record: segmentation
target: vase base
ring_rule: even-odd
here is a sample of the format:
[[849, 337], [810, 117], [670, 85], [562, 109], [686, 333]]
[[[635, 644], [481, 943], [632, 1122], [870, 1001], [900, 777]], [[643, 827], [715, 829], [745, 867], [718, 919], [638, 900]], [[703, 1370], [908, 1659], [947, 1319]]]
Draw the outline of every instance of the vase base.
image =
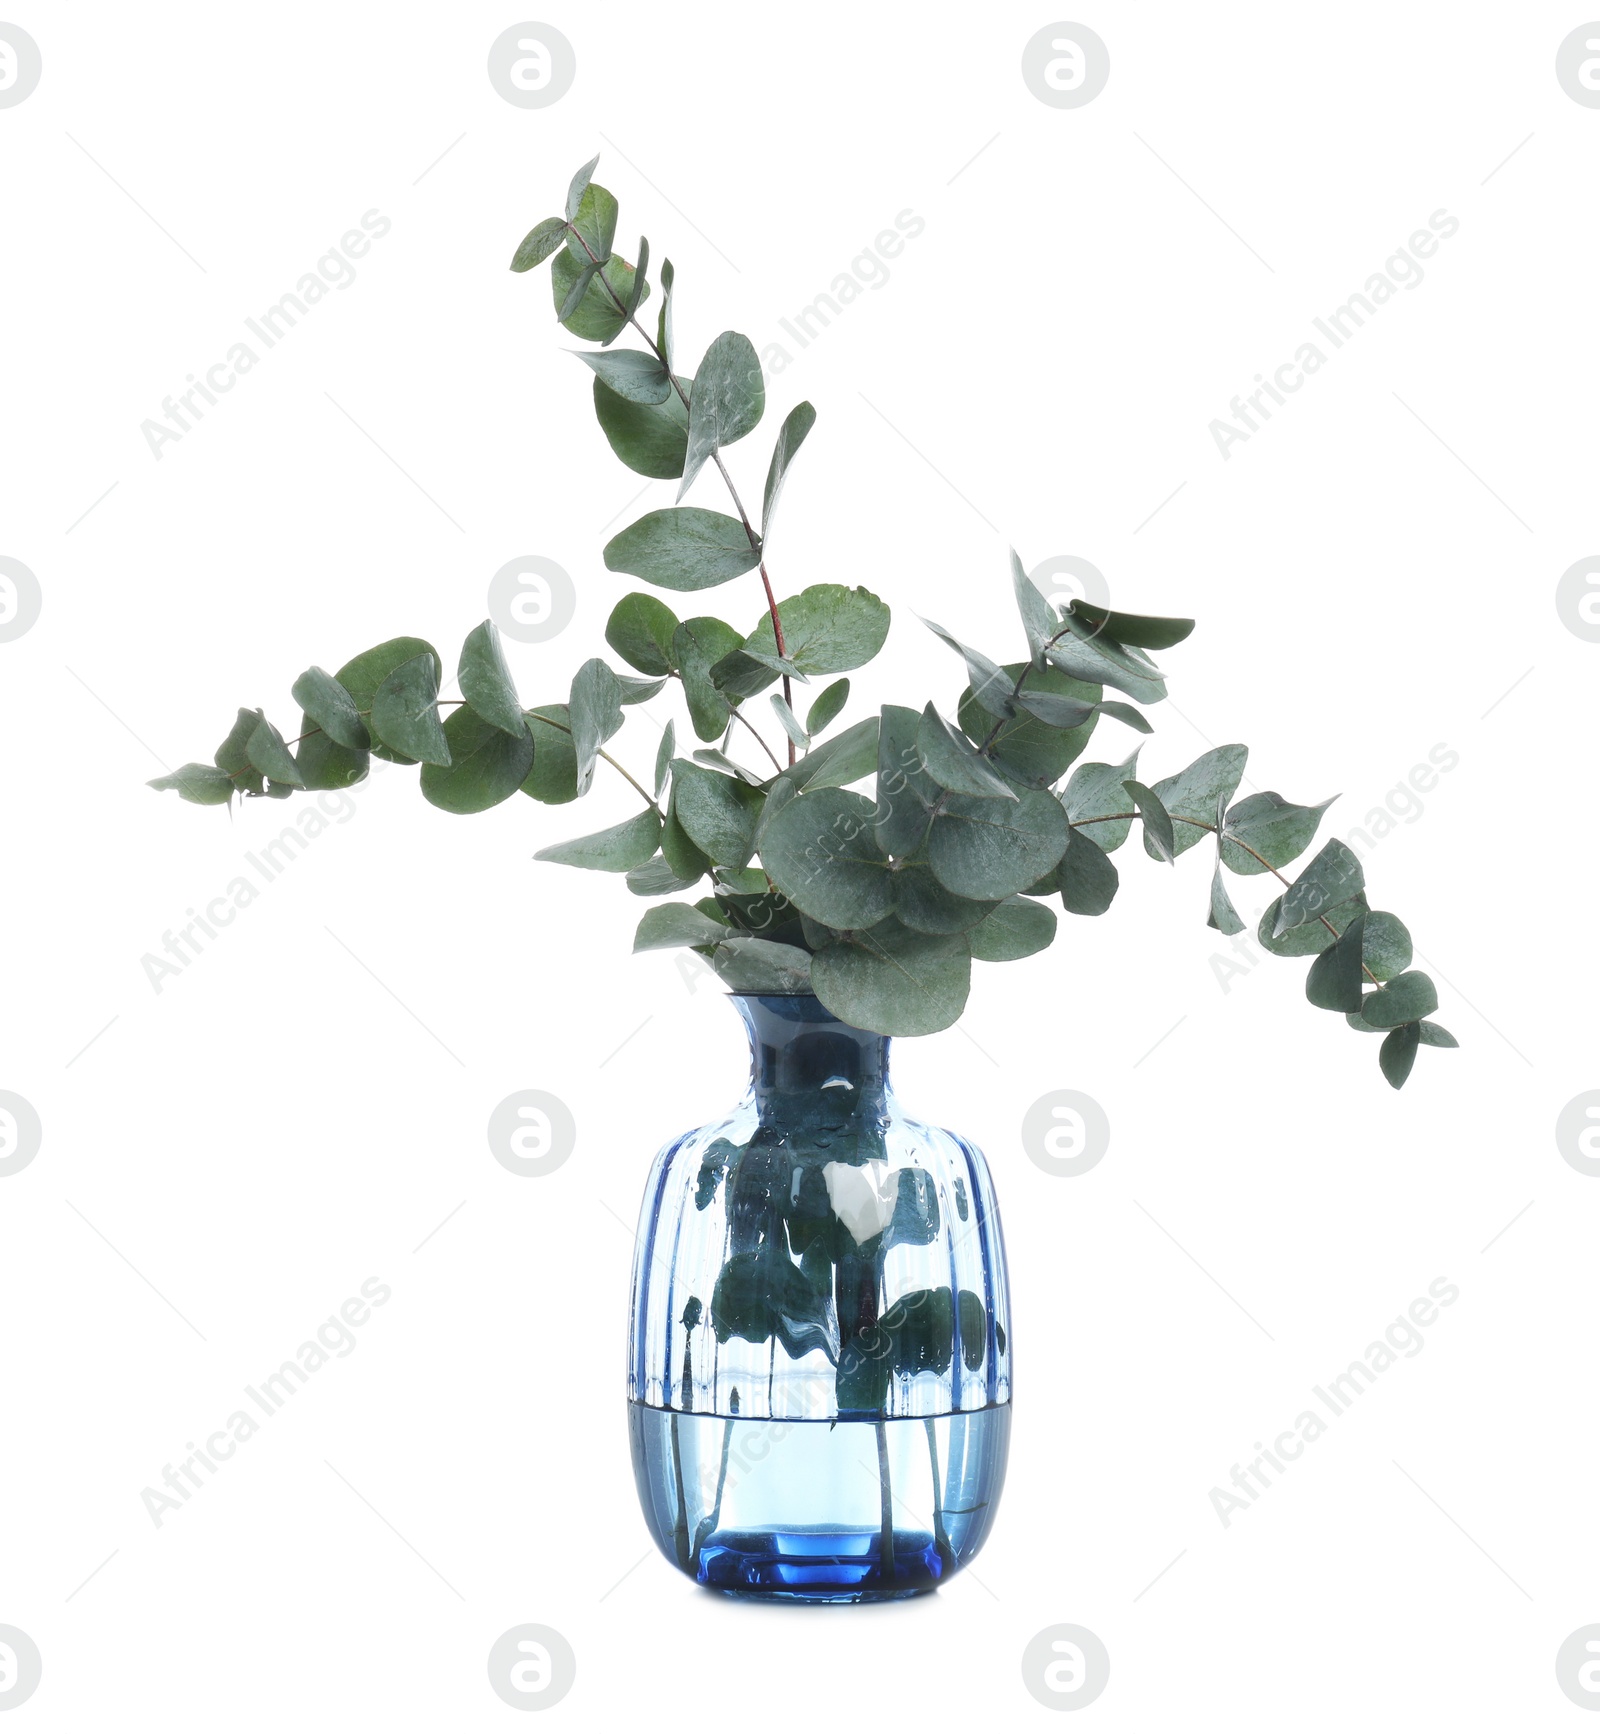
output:
[[953, 1568], [947, 1552], [942, 1556], [933, 1535], [895, 1531], [886, 1570], [883, 1561], [881, 1532], [800, 1531], [760, 1533], [715, 1532], [707, 1537], [699, 1552], [697, 1580], [710, 1589], [755, 1598], [832, 1603], [900, 1599], [933, 1591]]
[[1004, 1475], [1010, 1424], [1010, 1404], [925, 1418], [794, 1421], [698, 1415], [633, 1403], [629, 1407], [636, 1477], [646, 1519], [665, 1558], [709, 1589], [750, 1599], [847, 1603], [899, 1599], [934, 1591], [976, 1554], [987, 1535]]

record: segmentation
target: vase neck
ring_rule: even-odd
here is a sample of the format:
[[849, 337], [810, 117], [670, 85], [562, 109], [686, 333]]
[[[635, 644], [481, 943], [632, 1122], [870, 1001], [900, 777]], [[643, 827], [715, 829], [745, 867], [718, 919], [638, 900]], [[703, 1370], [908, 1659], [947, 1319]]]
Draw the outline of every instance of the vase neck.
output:
[[882, 1115], [888, 1104], [890, 1038], [842, 1023], [811, 995], [731, 995], [731, 1000], [746, 1025], [751, 1045], [751, 1088], [763, 1121], [810, 1105], [826, 1109], [831, 1119], [848, 1119], [863, 1113]]

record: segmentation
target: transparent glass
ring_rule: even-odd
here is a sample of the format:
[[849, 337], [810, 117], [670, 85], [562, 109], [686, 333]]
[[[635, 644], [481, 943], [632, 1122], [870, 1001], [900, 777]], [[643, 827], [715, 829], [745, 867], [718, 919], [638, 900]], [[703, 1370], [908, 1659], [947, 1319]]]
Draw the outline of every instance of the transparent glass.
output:
[[1011, 1416], [1010, 1316], [1003, 1243], [993, 1188], [982, 1153], [966, 1139], [907, 1117], [889, 1088], [890, 1039], [843, 1024], [809, 995], [730, 996], [751, 1037], [751, 1090], [729, 1116], [670, 1143], [657, 1155], [643, 1202], [634, 1271], [629, 1354], [630, 1427], [636, 1478], [647, 1522], [665, 1557], [699, 1582], [732, 1593], [779, 1598], [858, 1602], [934, 1590], [979, 1551], [990, 1530], [1004, 1477]]

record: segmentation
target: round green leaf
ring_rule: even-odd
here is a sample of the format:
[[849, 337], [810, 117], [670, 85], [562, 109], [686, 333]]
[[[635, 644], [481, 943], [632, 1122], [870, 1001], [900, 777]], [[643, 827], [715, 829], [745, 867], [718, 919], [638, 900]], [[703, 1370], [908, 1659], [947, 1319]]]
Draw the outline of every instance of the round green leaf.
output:
[[546, 804], [564, 804], [578, 798], [576, 756], [571, 733], [568, 707], [562, 703], [537, 708], [526, 713], [534, 749], [533, 763], [522, 784], [522, 792]]
[[309, 726], [320, 728], [337, 745], [352, 749], [367, 749], [370, 745], [370, 735], [351, 696], [337, 680], [319, 667], [313, 665], [294, 682], [292, 695], [309, 720]]
[[997, 900], [1022, 891], [1056, 866], [1068, 846], [1069, 826], [1062, 804], [1047, 791], [1024, 791], [1014, 803], [950, 796], [944, 811], [931, 827], [927, 847], [928, 861], [941, 883], [959, 896]]
[[628, 573], [669, 590], [692, 591], [719, 585], [754, 568], [760, 561], [759, 547], [753, 547], [740, 521], [727, 515], [697, 507], [672, 507], [650, 512], [618, 534], [605, 547], [602, 554], [608, 570]]
[[[432, 656], [437, 669], [443, 669], [438, 654], [426, 640], [405, 636], [386, 641], [348, 661], [335, 674], [335, 679], [349, 694], [358, 712], [367, 716], [371, 711], [377, 690], [394, 670], [407, 661], [424, 654]], [[382, 759], [401, 764], [415, 763], [416, 759], [374, 738], [371, 750]]]
[[792, 904], [817, 921], [838, 930], [869, 928], [889, 914], [893, 899], [892, 877], [873, 830], [873, 803], [861, 795], [839, 788], [815, 789], [792, 800], [764, 825], [761, 844], [763, 868]]
[[532, 766], [535, 753], [534, 740], [525, 723], [521, 736], [512, 736], [465, 704], [443, 724], [451, 762], [446, 766], [425, 762], [420, 775], [421, 794], [432, 804], [452, 813], [466, 814], [484, 811], [509, 798], [522, 785]]
[[892, 920], [816, 951], [811, 961], [812, 991], [833, 1014], [854, 1027], [892, 1036], [932, 1034], [955, 1023], [964, 1008], [970, 984], [971, 953], [964, 936], [932, 936], [913, 933]]
[[[764, 794], [739, 780], [680, 759], [672, 761], [674, 817], [692, 844], [716, 865], [742, 867], [748, 862], [752, 851], [754, 826], [765, 800]], [[675, 860], [673, 866], [683, 872]]]
[[808, 709], [805, 720], [806, 731], [813, 736], [820, 734], [838, 715], [848, 700], [851, 684], [848, 678], [843, 678], [829, 684], [815, 699]]
[[712, 670], [742, 643], [736, 629], [715, 617], [692, 617], [676, 626], [671, 643], [671, 654], [681, 674], [685, 699], [696, 735], [703, 741], [717, 740], [729, 726], [729, 702], [712, 678]]
[[1380, 1048], [1379, 1057], [1380, 1066], [1387, 1081], [1397, 1090], [1405, 1084], [1413, 1065], [1420, 1040], [1419, 1026], [1415, 1023], [1407, 1023], [1390, 1030]]
[[407, 755], [410, 760], [448, 766], [451, 757], [437, 709], [440, 663], [431, 649], [404, 662], [385, 678], [372, 699], [371, 725], [373, 734], [394, 752]]
[[945, 888], [924, 863], [904, 865], [894, 871], [894, 913], [902, 925], [919, 933], [946, 934], [967, 931], [975, 927], [999, 906], [995, 901], [961, 898]]
[[539, 265], [560, 247], [566, 232], [565, 220], [559, 216], [543, 220], [533, 228], [518, 246], [510, 266], [513, 272], [523, 273]]
[[[1096, 727], [1096, 716], [1073, 729], [1058, 729], [1024, 712], [1002, 723], [991, 750], [1001, 767], [1024, 782], [1040, 785], [1054, 784], [1084, 751]], [[1029, 673], [1025, 689], [1097, 703], [1103, 696], [1102, 689], [1049, 667]], [[995, 720], [977, 699], [969, 685], [958, 702], [957, 719], [963, 731], [977, 740], [985, 739]], [[1004, 665], [1003, 674], [1013, 683], [1026, 665], [1019, 663]], [[1109, 809], [1124, 812], [1126, 806]]]
[[661, 817], [654, 808], [647, 808], [631, 818], [603, 831], [549, 846], [536, 852], [534, 859], [599, 871], [624, 872], [643, 865], [655, 853], [661, 830]]
[[251, 764], [264, 775], [276, 782], [290, 786], [303, 786], [301, 774], [279, 730], [263, 716], [252, 732], [247, 748]]
[[741, 439], [759, 423], [764, 409], [764, 382], [756, 352], [750, 340], [738, 332], [724, 331], [712, 342], [700, 364], [690, 398], [688, 445], [679, 498], [714, 452]]
[[265, 713], [241, 707], [228, 735], [215, 752], [215, 764], [232, 775], [232, 786], [235, 791], [261, 795], [264, 789], [263, 773], [251, 763], [248, 750], [249, 743]]
[[1223, 862], [1232, 871], [1241, 875], [1257, 874], [1286, 866], [1308, 847], [1331, 800], [1309, 807], [1290, 803], [1271, 790], [1249, 795], [1228, 810], [1221, 853]]
[[984, 961], [999, 962], [1021, 959], [1047, 948], [1054, 940], [1057, 928], [1057, 917], [1048, 906], [1014, 895], [1001, 903], [967, 935], [973, 958]]
[[1408, 971], [1395, 976], [1385, 986], [1366, 996], [1360, 1007], [1360, 1014], [1366, 1023], [1376, 1027], [1391, 1028], [1427, 1017], [1438, 1008], [1437, 991], [1430, 977], [1421, 971]]
[[[682, 474], [687, 440], [688, 411], [676, 390], [654, 405], [630, 401], [612, 390], [597, 376], [592, 390], [596, 418], [615, 455], [634, 472], [656, 479], [675, 479]], [[692, 390], [693, 380], [679, 378], [685, 392]]]
[[162, 791], [176, 791], [182, 800], [201, 805], [226, 804], [236, 791], [233, 777], [219, 765], [189, 763], [166, 775], [149, 781], [147, 786]]
[[504, 733], [519, 740], [528, 735], [524, 714], [503, 650], [498, 630], [492, 621], [485, 620], [469, 634], [463, 645], [458, 665], [458, 682], [468, 705], [485, 721]]
[[666, 676], [675, 672], [677, 664], [672, 651], [673, 636], [678, 624], [677, 617], [667, 605], [647, 593], [635, 592], [623, 597], [615, 606], [605, 628], [605, 640], [629, 666], [648, 676]]
[[1323, 912], [1335, 931], [1331, 934], [1320, 918], [1291, 928], [1279, 936], [1274, 936], [1273, 928], [1278, 918], [1281, 899], [1275, 899], [1264, 912], [1258, 926], [1257, 941], [1269, 952], [1282, 957], [1317, 956], [1359, 916], [1367, 913], [1368, 907], [1366, 897], [1359, 895]]
[[[833, 674], [858, 668], [875, 657], [885, 642], [891, 620], [890, 609], [875, 595], [864, 588], [828, 583], [811, 586], [778, 605], [779, 619], [783, 629], [786, 659], [799, 671], [810, 675]], [[745, 642], [746, 652], [767, 658], [778, 655], [770, 612]]]
[[294, 758], [305, 787], [314, 791], [343, 789], [365, 778], [369, 771], [370, 754], [367, 750], [350, 748], [337, 743], [325, 731], [318, 729], [310, 716], [302, 715], [301, 738]]
[[1403, 922], [1391, 913], [1379, 911], [1368, 915], [1365, 922], [1362, 962], [1377, 980], [1384, 982], [1408, 969], [1413, 955], [1411, 937]]
[[673, 394], [670, 376], [655, 354], [642, 351], [615, 349], [575, 353], [615, 395], [635, 405], [659, 405]]
[[[563, 322], [565, 329], [581, 339], [607, 345], [624, 329], [625, 320], [611, 293], [597, 280], [591, 280], [578, 306]], [[581, 266], [567, 248], [553, 256], [551, 267], [552, 298], [558, 315], [587, 265], [587, 261]], [[625, 305], [633, 291], [635, 272], [632, 265], [614, 254], [599, 273], [617, 299]], [[648, 288], [641, 299], [648, 299]]]
[[1067, 847], [1056, 869], [1056, 887], [1068, 912], [1084, 916], [1100, 916], [1109, 908], [1119, 888], [1118, 870], [1106, 852], [1084, 830], [1072, 829]]

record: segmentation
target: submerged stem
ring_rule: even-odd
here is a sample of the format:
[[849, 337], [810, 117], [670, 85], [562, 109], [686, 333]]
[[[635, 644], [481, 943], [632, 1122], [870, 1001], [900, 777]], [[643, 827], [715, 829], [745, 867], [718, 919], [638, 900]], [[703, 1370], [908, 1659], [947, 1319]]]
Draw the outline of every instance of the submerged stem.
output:
[[895, 1568], [892, 1499], [886, 1428], [886, 1421], [880, 1416], [875, 1422], [875, 1429], [880, 1490], [880, 1538], [879, 1575], [886, 1586], [892, 1585], [895, 1577]]

